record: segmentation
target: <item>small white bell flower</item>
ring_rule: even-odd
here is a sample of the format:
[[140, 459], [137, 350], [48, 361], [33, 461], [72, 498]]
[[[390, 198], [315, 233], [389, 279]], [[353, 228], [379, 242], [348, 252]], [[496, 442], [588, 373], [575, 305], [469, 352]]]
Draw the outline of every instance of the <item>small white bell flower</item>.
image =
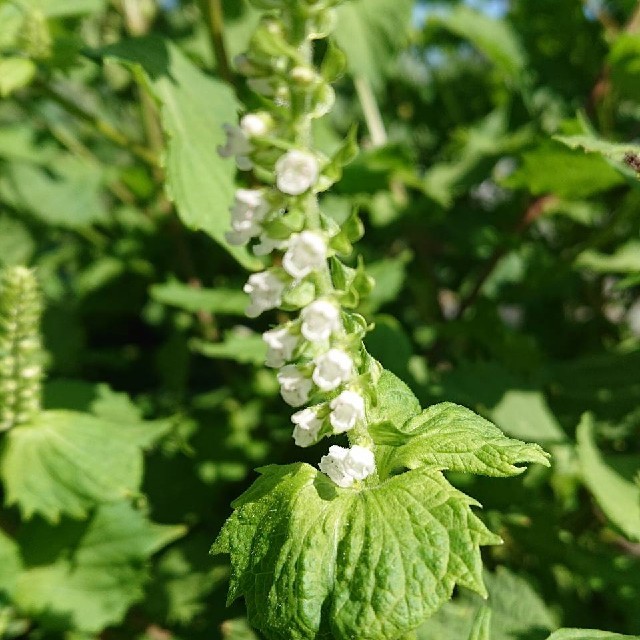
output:
[[353, 391], [345, 390], [332, 400], [330, 404], [331, 411], [329, 419], [335, 433], [343, 433], [353, 428], [358, 420], [364, 419], [365, 411], [365, 405], [363, 397], [359, 394]]
[[306, 408], [293, 414], [290, 419], [294, 424], [293, 437], [297, 446], [304, 447], [310, 446], [316, 442], [318, 438], [318, 434], [323, 422], [317, 415], [314, 409], [310, 408]]
[[275, 368], [279, 368], [292, 358], [292, 355], [298, 343], [298, 337], [290, 333], [286, 327], [280, 327], [264, 332], [262, 337], [264, 341], [268, 346], [268, 350], [265, 363], [267, 367]]
[[304, 375], [295, 365], [285, 365], [276, 376], [281, 387], [281, 395], [285, 402], [291, 406], [296, 407], [301, 406], [307, 402], [309, 398], [309, 394], [313, 385], [311, 380]]
[[351, 357], [343, 351], [335, 348], [333, 348], [315, 358], [315, 367], [312, 376], [313, 381], [321, 390], [326, 392], [331, 391], [350, 379], [352, 375], [354, 366]]
[[302, 321], [301, 330], [303, 336], [311, 342], [319, 342], [327, 340], [333, 332], [340, 328], [340, 312], [337, 306], [331, 302], [324, 300], [316, 300], [303, 309], [300, 316]]
[[316, 184], [319, 176], [319, 165], [316, 157], [308, 153], [297, 150], [290, 150], [280, 157], [276, 163], [275, 167], [277, 188], [283, 193], [290, 195], [300, 195]]
[[233, 245], [244, 245], [252, 238], [257, 236], [261, 233], [261, 228], [260, 224], [269, 210], [269, 205], [265, 199], [263, 191], [259, 189], [238, 189], [235, 194], [235, 200], [233, 205], [230, 209], [231, 215], [231, 224], [232, 230], [225, 234], [226, 240]]
[[251, 144], [243, 130], [239, 127], [233, 126], [229, 124], [224, 124], [223, 128], [227, 136], [227, 140], [224, 146], [220, 145], [217, 149], [219, 155], [224, 158], [235, 157], [237, 167], [241, 170], [248, 171], [253, 167], [253, 163], [249, 157], [253, 150], [253, 145]]
[[375, 460], [372, 451], [364, 447], [356, 445], [349, 449], [334, 445], [329, 448], [329, 453], [321, 458], [319, 466], [320, 470], [324, 473], [336, 484], [341, 487], [346, 488], [351, 486], [355, 480], [362, 480], [375, 472]]
[[253, 246], [253, 253], [257, 256], [264, 256], [269, 254], [273, 251], [282, 249], [288, 245], [286, 240], [271, 238], [265, 231], [259, 235], [259, 242]]
[[289, 275], [296, 279], [301, 279], [313, 271], [322, 267], [326, 264], [327, 252], [327, 245], [325, 237], [319, 233], [311, 231], [304, 231], [300, 233], [292, 235], [289, 240], [289, 247], [283, 257], [282, 266]]
[[256, 317], [264, 311], [280, 306], [285, 285], [275, 274], [269, 271], [265, 271], [256, 274], [252, 274], [243, 288], [244, 292], [251, 296], [251, 301], [245, 312], [248, 317]]

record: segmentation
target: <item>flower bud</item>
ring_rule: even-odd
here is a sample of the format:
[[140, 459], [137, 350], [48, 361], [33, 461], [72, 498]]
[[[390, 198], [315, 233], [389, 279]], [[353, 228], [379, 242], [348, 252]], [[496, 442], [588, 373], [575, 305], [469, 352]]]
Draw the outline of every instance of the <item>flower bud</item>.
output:
[[269, 114], [265, 113], [247, 113], [240, 119], [240, 126], [244, 134], [249, 138], [262, 136], [266, 135], [273, 126], [273, 122]]
[[309, 86], [317, 81], [318, 77], [312, 68], [307, 67], [303, 66], [296, 66], [291, 70], [290, 75], [291, 79], [297, 84], [305, 86]]

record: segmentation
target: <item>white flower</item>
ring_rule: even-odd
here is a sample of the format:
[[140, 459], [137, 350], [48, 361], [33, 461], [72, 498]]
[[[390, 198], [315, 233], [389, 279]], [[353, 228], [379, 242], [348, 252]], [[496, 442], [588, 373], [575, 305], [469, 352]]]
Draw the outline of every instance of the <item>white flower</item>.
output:
[[357, 480], [362, 480], [375, 472], [375, 459], [372, 451], [364, 447], [355, 444], [350, 450], [346, 460], [345, 466], [352, 477]]
[[279, 158], [275, 166], [277, 187], [282, 192], [289, 195], [299, 195], [305, 192], [317, 182], [319, 174], [319, 167], [317, 159], [311, 154], [297, 150], [290, 150]]
[[253, 246], [253, 251], [256, 256], [262, 256], [270, 254], [274, 249], [282, 249], [287, 245], [287, 241], [285, 240], [271, 238], [266, 232], [260, 233], [259, 242]]
[[243, 290], [251, 296], [251, 301], [245, 312], [250, 317], [256, 317], [266, 310], [278, 307], [282, 301], [282, 296], [285, 286], [283, 282], [273, 273], [269, 271], [264, 271], [250, 276]]
[[364, 418], [365, 410], [365, 405], [363, 397], [357, 393], [346, 389], [330, 402], [331, 412], [329, 418], [335, 433], [343, 433], [353, 428], [357, 421]]
[[338, 307], [334, 304], [325, 300], [316, 300], [303, 309], [300, 316], [302, 320], [301, 331], [304, 337], [311, 342], [320, 342], [328, 339], [332, 333], [340, 328], [340, 313]]
[[312, 375], [313, 380], [318, 387], [323, 391], [327, 392], [335, 389], [341, 384], [349, 380], [353, 372], [353, 362], [350, 356], [343, 351], [338, 349], [333, 348], [315, 358], [315, 368]]
[[248, 113], [241, 118], [240, 122], [240, 126], [244, 134], [249, 138], [259, 136], [264, 136], [269, 130], [269, 118], [268, 114], [252, 113]]
[[281, 327], [264, 332], [262, 338], [269, 347], [266, 358], [266, 366], [274, 368], [279, 368], [283, 366], [286, 361], [290, 360], [295, 349], [298, 343], [298, 337], [292, 334], [285, 327]]
[[295, 425], [293, 433], [293, 437], [297, 446], [304, 447], [308, 447], [315, 443], [318, 438], [318, 434], [323, 421], [317, 417], [316, 412], [311, 408], [307, 408], [293, 414], [290, 419]]
[[327, 245], [324, 236], [319, 233], [311, 231], [304, 231], [300, 233], [292, 235], [289, 241], [289, 247], [283, 258], [282, 264], [285, 271], [295, 279], [299, 279], [304, 277], [314, 270], [318, 269], [325, 265], [327, 254]]
[[334, 445], [329, 448], [328, 455], [323, 456], [319, 465], [320, 470], [328, 476], [337, 485], [344, 488], [349, 487], [353, 484], [354, 480], [362, 480], [368, 476], [375, 472], [375, 460], [372, 451], [364, 447], [356, 445], [349, 449]]
[[295, 365], [285, 365], [276, 376], [281, 387], [281, 394], [286, 403], [294, 407], [300, 406], [304, 404], [308, 401], [310, 391], [313, 386], [311, 380], [304, 375]]
[[227, 140], [224, 146], [220, 145], [217, 149], [219, 155], [225, 158], [235, 156], [238, 169], [245, 171], [249, 170], [254, 166], [249, 156], [254, 149], [243, 130], [239, 127], [233, 126], [229, 124], [224, 124], [223, 128], [227, 136]]
[[263, 191], [258, 189], [238, 189], [235, 194], [235, 200], [231, 210], [231, 223], [232, 231], [226, 232], [225, 237], [229, 243], [235, 245], [244, 245], [252, 238], [260, 234], [261, 230], [260, 224], [269, 210], [269, 206], [264, 197]]

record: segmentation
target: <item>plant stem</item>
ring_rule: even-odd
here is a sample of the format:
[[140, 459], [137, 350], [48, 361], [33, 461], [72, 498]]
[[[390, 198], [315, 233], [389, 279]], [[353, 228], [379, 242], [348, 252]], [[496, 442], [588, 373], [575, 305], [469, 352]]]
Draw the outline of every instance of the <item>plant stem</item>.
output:
[[224, 17], [221, 0], [201, 0], [201, 5], [208, 31], [211, 45], [216, 58], [216, 63], [220, 77], [232, 86], [236, 86], [230, 67], [224, 36]]
[[57, 103], [70, 113], [88, 124], [99, 133], [107, 139], [117, 145], [128, 150], [135, 156], [146, 163], [155, 168], [159, 166], [159, 159], [151, 150], [131, 140], [110, 123], [96, 115], [86, 110], [78, 104], [60, 93], [52, 87], [44, 83], [39, 83], [39, 87], [45, 96]]
[[371, 141], [374, 147], [382, 146], [388, 142], [387, 134], [377, 102], [369, 81], [363, 76], [356, 76], [354, 80], [355, 87], [363, 112], [368, 129], [371, 137]]

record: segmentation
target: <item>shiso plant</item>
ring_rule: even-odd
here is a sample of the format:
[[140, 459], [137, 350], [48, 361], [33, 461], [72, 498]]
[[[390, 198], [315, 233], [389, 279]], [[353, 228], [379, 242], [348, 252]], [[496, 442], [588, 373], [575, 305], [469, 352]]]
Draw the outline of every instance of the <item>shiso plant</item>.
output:
[[0, 640], [640, 640], [640, 62], [640, 4], [633, 0], [0, 0]]
[[343, 168], [358, 153], [353, 131], [330, 158], [314, 146], [313, 123], [332, 108], [335, 96], [331, 84], [343, 70], [344, 56], [330, 37], [339, 0], [255, 0], [254, 5], [264, 12], [247, 51], [235, 60], [249, 87], [259, 96], [262, 110], [243, 113], [238, 126], [226, 125], [227, 143], [218, 150], [222, 157], [233, 157], [245, 183], [236, 191], [227, 238], [232, 245], [250, 245], [255, 255], [268, 257], [268, 267], [250, 276], [243, 290], [251, 297], [246, 313], [251, 318], [279, 309], [288, 315], [262, 334], [268, 348], [265, 365], [276, 369], [282, 399], [294, 409], [292, 435], [297, 446], [307, 447], [321, 441], [334, 441], [316, 467], [303, 463], [259, 468], [260, 478], [236, 503], [211, 552], [231, 554], [230, 602], [243, 595], [251, 623], [269, 638], [300, 640], [318, 638], [390, 640], [413, 637], [411, 633], [450, 598], [457, 584], [485, 596], [480, 546], [501, 543], [471, 509], [478, 504], [451, 485], [442, 472], [455, 471], [501, 477], [522, 474], [527, 463], [550, 464], [541, 446], [507, 438], [497, 427], [466, 408], [446, 401], [423, 409], [408, 387], [369, 355], [362, 341], [371, 326], [354, 308], [373, 286], [360, 259], [354, 268], [345, 263], [364, 230], [356, 210], [340, 225], [322, 211], [322, 195], [340, 179]]

